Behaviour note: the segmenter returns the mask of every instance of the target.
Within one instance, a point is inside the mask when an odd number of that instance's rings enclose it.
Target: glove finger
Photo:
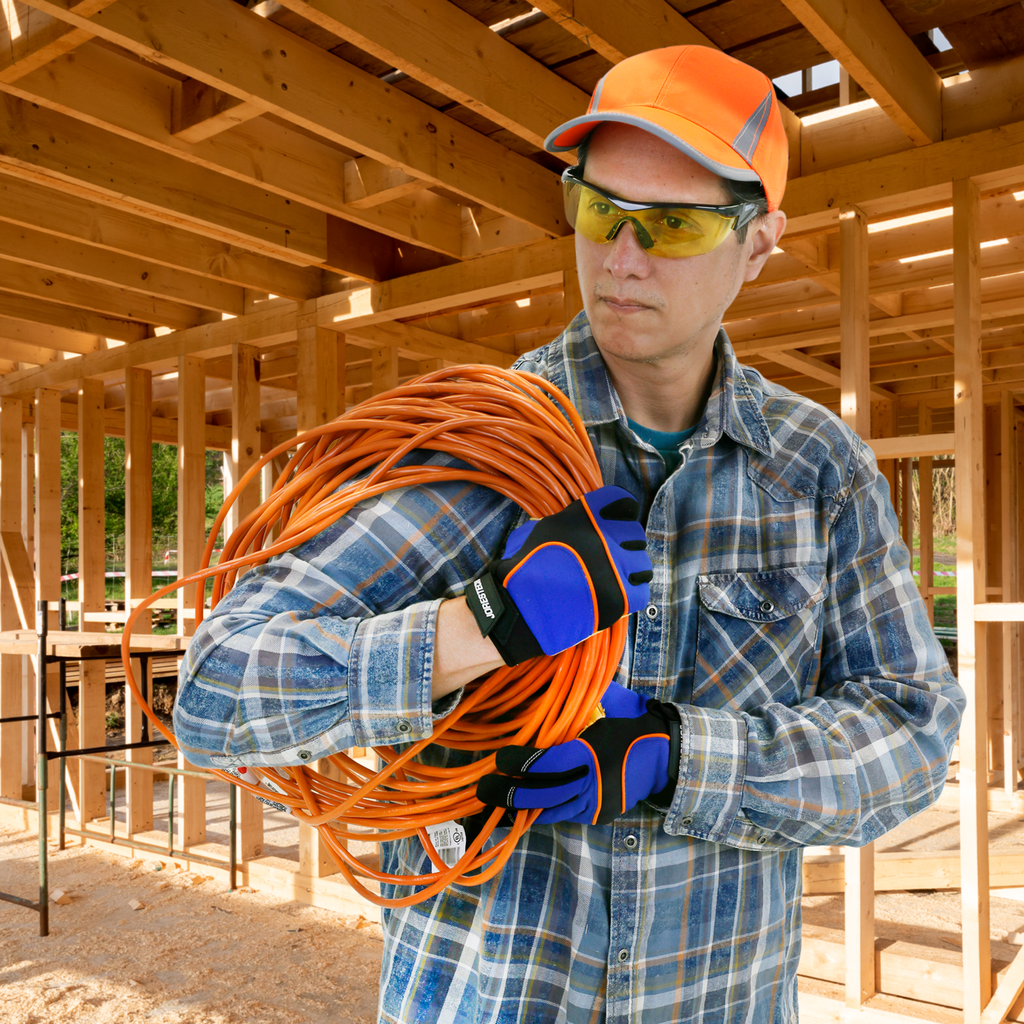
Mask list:
[[[575,798],[580,794],[581,788],[587,787],[587,778],[583,777],[562,785],[534,786],[523,785],[522,779],[491,774],[483,776],[478,782],[476,793],[478,799],[483,803],[491,806],[520,809],[546,808],[559,805]]]
[[[586,496],[592,509],[596,509],[600,518],[609,521],[616,521],[637,520],[639,515],[639,505],[635,497],[623,488],[612,485],[597,490]]]
[[[577,740],[547,748],[537,748],[511,745],[499,749],[496,756],[496,768],[505,775],[524,776],[524,783],[528,785],[531,778],[545,785],[569,780],[563,776],[571,773],[573,778],[579,777],[579,769],[589,770],[593,763],[592,755],[588,747]]]

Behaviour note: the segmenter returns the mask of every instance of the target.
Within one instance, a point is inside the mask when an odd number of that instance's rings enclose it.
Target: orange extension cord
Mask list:
[[[161,588],[132,611],[123,633],[122,654],[128,687],[155,727],[177,748],[175,737],[144,700],[132,672],[129,654],[133,622],[153,602],[181,587],[196,583],[196,622],[201,621],[205,580],[214,577],[213,607],[231,587],[239,573],[316,536],[359,503],[394,488],[462,479],[490,488],[518,503],[533,518],[549,515],[602,484],[599,467],[581,419],[564,394],[535,374],[468,365],[435,371],[357,405],[333,421],[276,447],[251,467],[228,496],[211,529],[200,570]],[[373,748],[385,764],[378,773],[343,752],[328,755],[343,780],[332,779],[305,765],[274,770],[247,767],[247,773],[272,783],[275,791],[217,770],[211,773],[258,796],[285,804],[299,820],[316,827],[346,881],[370,901],[382,906],[409,906],[431,897],[452,883],[471,885],[487,882],[502,870],[519,838],[540,812],[520,811],[508,835],[481,853],[503,811],[496,808],[456,865],[445,865],[428,836],[427,827],[484,810],[474,793],[478,779],[495,769],[494,753],[459,769],[418,763],[416,756],[431,743],[468,751],[491,751],[508,744],[546,746],[572,739],[587,725],[620,660],[627,630],[624,620],[561,654],[502,668],[467,685],[457,709],[434,725],[433,735],[400,750],[387,746]],[[386,874],[366,868],[347,848],[346,841],[383,841],[418,835],[437,873],[412,876]],[[265,503],[244,519],[226,541],[218,566],[209,566],[217,535],[230,507],[266,464],[299,445]],[[450,453],[474,468],[396,465],[415,448]],[[424,887],[403,898],[387,901],[357,881],[355,873],[378,881]]]

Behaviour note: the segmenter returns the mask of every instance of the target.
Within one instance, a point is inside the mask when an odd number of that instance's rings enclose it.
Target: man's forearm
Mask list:
[[[432,699],[437,700],[479,677],[505,665],[491,641],[481,635],[478,625],[464,598],[460,597],[445,601],[438,610],[432,683]]]

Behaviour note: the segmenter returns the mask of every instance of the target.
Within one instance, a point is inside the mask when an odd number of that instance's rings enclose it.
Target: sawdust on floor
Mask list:
[[[50,888],[66,890],[72,901],[67,905],[50,904],[50,936],[40,937],[36,912],[0,902],[0,1019],[8,1024],[249,1024],[373,1024],[376,1010],[382,939],[375,908],[368,907],[366,918],[347,917],[252,890],[229,891],[213,878],[127,859],[93,848],[74,847],[50,853]],[[0,822],[0,890],[31,899],[38,897],[38,839],[34,833]],[[133,911],[132,900],[144,905]]]

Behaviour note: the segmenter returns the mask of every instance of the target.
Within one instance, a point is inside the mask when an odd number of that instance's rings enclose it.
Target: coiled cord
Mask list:
[[[228,496],[211,529],[200,569],[158,590],[131,612],[122,638],[122,656],[129,691],[156,728],[177,748],[175,736],[156,716],[136,685],[129,654],[133,622],[151,603],[184,586],[196,583],[196,625],[202,620],[205,580],[214,578],[212,606],[231,588],[238,574],[316,536],[359,503],[395,488],[461,480],[491,488],[520,505],[533,519],[555,513],[581,495],[602,485],[599,466],[579,415],[564,394],[535,374],[470,365],[435,371],[361,403],[334,420],[278,446],[251,467]],[[457,709],[434,725],[433,735],[399,750],[387,745],[373,748],[384,764],[377,773],[342,751],[326,757],[342,779],[329,778],[309,766],[245,770],[265,786],[216,770],[211,773],[260,797],[285,804],[300,821],[316,827],[341,874],[366,899],[381,906],[407,906],[426,900],[451,884],[477,885],[497,876],[538,811],[519,811],[509,833],[484,852],[483,848],[504,811],[494,808],[456,865],[446,865],[428,837],[427,827],[485,810],[474,794],[478,779],[495,769],[494,753],[464,767],[450,768],[421,764],[415,757],[430,743],[465,751],[491,751],[508,744],[547,746],[574,738],[590,721],[600,697],[618,667],[626,636],[625,618],[611,628],[558,655],[500,669],[467,685]],[[368,868],[347,849],[347,840],[382,841],[418,835],[437,873],[409,876],[388,874]],[[231,506],[268,462],[298,446],[265,502],[243,520],[226,541],[218,565],[209,566],[218,534]],[[474,468],[397,464],[416,448],[449,453]],[[388,901],[359,883],[356,874],[381,882],[423,887],[407,896]]]

